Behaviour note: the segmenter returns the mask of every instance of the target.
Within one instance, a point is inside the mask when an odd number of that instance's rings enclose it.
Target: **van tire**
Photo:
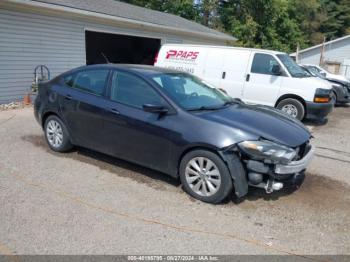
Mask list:
[[[304,118],[305,114],[305,108],[303,104],[298,100],[293,98],[289,98],[281,100],[279,103],[278,103],[276,108],[282,111],[283,111],[291,116],[296,118],[301,121]]]

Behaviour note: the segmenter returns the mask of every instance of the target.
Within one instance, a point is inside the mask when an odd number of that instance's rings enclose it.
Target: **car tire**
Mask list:
[[[291,98],[288,98],[283,100],[278,103],[277,108],[278,109],[284,112],[293,117],[298,118],[296,119],[301,120],[304,118],[305,114],[305,110],[304,106],[299,100]]]
[[[337,99],[338,101],[336,92],[332,91],[330,97],[331,98],[331,102],[333,102],[335,106],[336,105],[338,104]]]
[[[221,202],[232,192],[233,184],[232,178],[228,169],[224,161],[219,156],[212,152],[207,150],[195,150],[186,154],[181,160],[179,174],[180,172],[180,179],[184,189],[187,193],[193,197],[202,201],[215,204]],[[197,163],[198,169],[194,168]]]
[[[55,115],[51,115],[45,120],[44,129],[45,137],[48,144],[51,149],[56,152],[66,152],[72,149],[74,147],[73,146],[70,141],[70,137],[67,129],[65,125],[61,119]]]

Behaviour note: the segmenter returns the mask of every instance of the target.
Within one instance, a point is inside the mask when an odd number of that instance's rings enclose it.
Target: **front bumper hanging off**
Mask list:
[[[298,173],[306,169],[306,168],[310,163],[314,155],[314,151],[315,151],[313,146],[311,146],[308,153],[301,159],[297,161],[293,161],[286,165],[282,165],[278,164],[275,166],[274,173],[279,174],[293,174]]]
[[[263,162],[251,160],[245,160],[248,179],[247,178],[249,186],[257,187],[265,189],[268,194],[276,190],[279,190],[285,187],[299,187],[302,183],[305,177],[305,172],[304,172],[310,163],[314,155],[315,150],[312,145],[309,144],[304,146],[304,151],[302,158],[298,160],[293,161],[287,164],[268,164]]]

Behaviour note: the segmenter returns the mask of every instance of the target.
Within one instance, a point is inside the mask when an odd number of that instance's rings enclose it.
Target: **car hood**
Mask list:
[[[336,79],[332,78],[327,78],[327,80],[334,83],[338,83],[342,84],[346,86],[350,86],[350,81],[348,80],[345,81],[345,80]]]
[[[219,124],[227,126],[256,137],[265,139],[291,147],[295,147],[299,146],[307,141],[311,138],[311,134],[303,124],[299,121],[274,108],[265,106],[255,105],[247,105],[245,103],[233,105],[223,109],[203,113],[198,115],[200,118]]]
[[[327,77],[326,78],[330,80],[339,81],[343,83],[349,83],[350,80],[345,77],[341,75],[331,74],[327,74]]]

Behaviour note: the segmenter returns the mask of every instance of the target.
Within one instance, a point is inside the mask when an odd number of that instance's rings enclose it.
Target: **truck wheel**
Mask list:
[[[288,98],[283,100],[278,103],[277,108],[291,116],[298,119],[298,120],[302,120],[304,118],[305,114],[305,109],[303,105],[299,100],[291,98]]]
[[[186,154],[181,161],[179,173],[180,173],[180,177],[184,190],[193,197],[202,201],[210,203],[218,203],[225,199],[232,191],[233,185],[232,178],[226,165],[222,159],[214,153],[206,150],[195,150]]]
[[[70,141],[70,138],[66,127],[60,118],[54,115],[51,115],[46,119],[44,127],[46,141],[52,150],[58,152],[64,152],[68,151],[73,148],[73,146]]]

